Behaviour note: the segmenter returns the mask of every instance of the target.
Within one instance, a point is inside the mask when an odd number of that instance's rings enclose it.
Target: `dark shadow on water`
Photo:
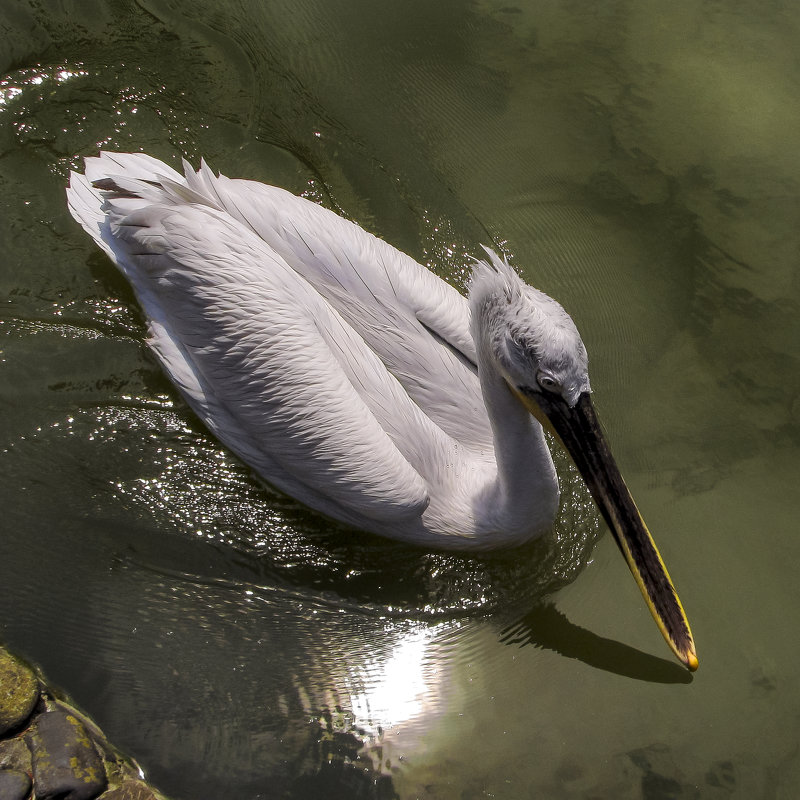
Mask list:
[[[551,603],[544,603],[535,607],[521,618],[504,628],[500,635],[501,642],[508,645],[526,646],[531,645],[556,652],[565,657],[579,660],[590,666],[626,677],[649,682],[670,684],[675,683],[690,684],[693,679],[690,673],[683,667],[672,661],[651,655],[614,640],[600,636],[573,623]]]

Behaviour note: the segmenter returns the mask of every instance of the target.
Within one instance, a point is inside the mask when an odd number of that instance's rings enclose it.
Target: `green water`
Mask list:
[[[175,799],[339,798],[795,798],[800,790],[800,711],[796,505],[800,432],[800,234],[800,7],[792,3],[527,2],[386,0],[13,2],[0,6],[0,587],[0,638],[45,669]],[[338,529],[264,488],[205,432],[171,388],[146,350],[142,317],[126,284],[68,216],[63,196],[68,173],[100,148],[147,151],[170,162],[205,159],[224,174],[274,182],[334,207],[462,287],[481,241],[503,248],[528,280],[558,298],[574,316],[588,346],[596,399],[624,473],[662,551],[693,626],[701,667],[692,678],[673,663],[625,567],[563,459],[564,505],[552,537],[520,552],[478,560],[426,553]]]

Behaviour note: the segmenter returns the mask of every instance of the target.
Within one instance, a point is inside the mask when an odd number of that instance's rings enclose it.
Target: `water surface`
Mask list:
[[[311,0],[266,3],[157,0],[37,4],[20,0],[0,8],[0,420],[2,639],[42,667],[174,798],[470,797],[795,797],[800,785],[800,710],[796,512],[800,426],[798,232],[800,213],[800,10],[791,3],[603,3]],[[173,164],[201,157],[227,175],[271,181],[323,203],[400,247],[461,288],[481,242],[503,249],[528,280],[559,299],[575,317],[589,348],[594,392],[623,471],[661,548],[692,623],[702,667],[692,678],[673,663],[620,557],[569,466],[559,455],[564,502],[552,536],[520,551],[478,559],[428,553],[338,528],[271,491],[209,436],[165,380],[144,344],[144,324],[129,288],[67,215],[63,191],[69,172],[100,148],[149,151]]]

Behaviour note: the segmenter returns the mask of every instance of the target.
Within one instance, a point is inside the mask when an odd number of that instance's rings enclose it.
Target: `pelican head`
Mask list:
[[[546,394],[559,397],[572,408],[582,394],[590,392],[587,353],[576,326],[571,318],[559,303],[544,293],[524,283],[506,261],[502,260],[492,251],[487,248],[488,262],[481,261],[477,263],[470,291],[473,315],[473,335],[477,342],[480,335],[475,328],[476,324],[483,335],[489,337],[488,346],[504,377],[511,387],[524,394]]]
[[[609,527],[664,637],[679,659],[692,671],[698,664],[693,639],[682,606],[653,540],[622,477],[600,425],[591,398],[587,353],[574,322],[558,302],[523,282],[506,261],[487,248],[488,260],[476,262],[470,292],[473,335],[477,348],[486,352],[511,391],[530,413],[559,440],[570,455]]]

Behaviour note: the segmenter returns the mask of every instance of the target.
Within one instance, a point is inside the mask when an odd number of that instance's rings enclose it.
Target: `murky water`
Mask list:
[[[728,797],[794,798],[800,790],[800,710],[796,507],[800,434],[800,234],[800,8],[791,3],[589,3],[385,0],[19,2],[0,6],[0,454],[2,638],[59,683],[175,798]],[[129,288],[68,216],[63,193],[68,171],[100,148],[146,151],[170,161],[205,158],[224,174],[271,181],[334,207],[461,286],[481,241],[503,247],[528,280],[561,300],[574,315],[590,350],[593,387],[623,470],[662,550],[692,622],[702,667],[692,678],[672,662],[612,542],[563,459],[564,505],[553,535],[521,552],[476,559],[426,553],[335,527],[267,489],[201,429],[143,346],[143,323]]]

